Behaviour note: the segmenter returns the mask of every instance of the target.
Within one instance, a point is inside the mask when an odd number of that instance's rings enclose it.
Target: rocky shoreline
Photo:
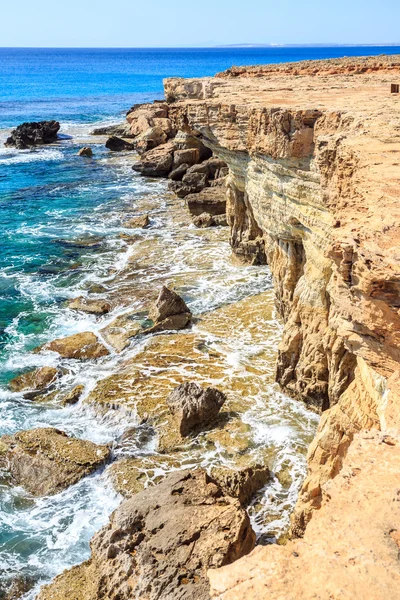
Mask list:
[[[323,415],[308,455],[308,473],[292,517],[291,538],[286,546],[254,547],[255,536],[245,509],[255,492],[270,482],[268,458],[254,460],[249,430],[235,396],[224,386],[200,386],[205,368],[209,379],[220,379],[219,355],[198,358],[201,344],[196,329],[186,329],[193,319],[187,304],[178,294],[164,285],[151,309],[146,295],[143,310],[117,317],[96,335],[86,332],[50,342],[36,352],[55,352],[67,360],[97,360],[122,351],[134,340],[158,333],[140,353],[122,363],[118,372],[100,380],[82,402],[99,410],[133,411],[140,426],[126,435],[121,445],[138,435],[156,437],[156,458],[150,466],[155,476],[159,464],[168,464],[171,473],[147,487],[145,455],[114,460],[107,468],[116,489],[127,498],[91,542],[91,559],[59,576],[39,593],[39,599],[95,600],[102,598],[218,598],[336,598],[387,597],[397,590],[398,516],[395,475],[398,470],[399,424],[399,259],[396,247],[399,226],[398,163],[392,161],[399,150],[397,98],[390,95],[389,83],[400,70],[397,56],[237,69],[203,80],[165,80],[166,102],[133,106],[125,124],[93,133],[111,136],[106,145],[113,152],[137,152],[140,157],[132,169],[143,176],[168,178],[170,191],[183,200],[197,229],[229,225],[231,247],[240,260],[255,265],[269,264],[273,277],[276,305],[284,324],[274,377],[286,393]],[[106,446],[78,448],[82,440],[71,440],[60,431],[33,430],[0,439],[0,465],[16,483],[34,491],[25,474],[34,472],[43,485],[35,493],[52,493],[107,463],[111,450]],[[34,401],[78,402],[82,391],[75,387],[62,396],[56,389],[63,370],[43,367],[10,382]],[[186,452],[221,451],[230,468],[183,470]],[[71,309],[101,315],[111,310],[110,297],[91,302],[84,298],[72,299]],[[147,214],[133,215],[133,227],[146,228],[150,223]],[[223,318],[230,308],[200,317],[200,323]],[[250,297],[241,307],[245,314],[257,300]],[[372,525],[373,535],[365,536],[364,529]]]

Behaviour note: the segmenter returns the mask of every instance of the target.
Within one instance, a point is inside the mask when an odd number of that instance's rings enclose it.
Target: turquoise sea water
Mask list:
[[[10,378],[37,364],[39,359],[28,351],[49,339],[95,327],[94,319],[64,309],[65,300],[76,296],[90,283],[107,283],[110,272],[115,271],[126,250],[118,234],[122,232],[120,214],[147,195],[163,199],[166,184],[143,179],[133,174],[128,163],[113,161],[103,144],[88,135],[93,126],[122,120],[125,112],[132,104],[162,97],[162,78],[170,76],[199,76],[212,75],[233,65],[255,64],[367,54],[400,53],[397,47],[332,47],[328,48],[289,48],[126,50],[0,49],[0,234],[2,242],[0,257],[0,434],[45,424],[59,426],[72,433],[100,442],[111,441],[126,423],[93,423],[85,412],[57,411],[35,406],[6,390]],[[54,499],[28,500],[20,490],[0,489],[0,577],[11,577],[20,571],[47,579],[87,556],[89,538],[120,500],[99,477],[87,479]],[[31,151],[17,151],[2,146],[11,128],[26,120],[59,119],[62,138],[57,144]],[[232,275],[234,285],[213,295],[211,279],[202,283],[203,305],[194,307],[199,313],[240,297],[240,275]],[[268,273],[247,271],[246,289],[255,293],[269,286]],[[87,236],[95,236],[101,242],[93,249],[67,246],[64,242]],[[94,160],[84,160],[76,155],[78,149],[89,142],[94,150]],[[197,289],[186,289],[187,301],[195,306]]]

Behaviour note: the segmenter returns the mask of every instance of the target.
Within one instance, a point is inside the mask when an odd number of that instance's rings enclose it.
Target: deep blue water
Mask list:
[[[298,60],[400,52],[400,47],[332,47],[328,48],[248,48],[139,50],[121,49],[0,49],[0,237],[2,242],[0,256],[0,434],[40,424],[44,409],[34,407],[7,391],[7,382],[13,376],[37,364],[38,357],[26,352],[49,339],[84,329],[88,325],[62,308],[67,298],[79,294],[86,284],[107,280],[109,269],[115,267],[116,255],[123,250],[118,235],[121,231],[120,215],[153,187],[162,196],[159,185],[133,175],[129,166],[110,160],[110,154],[96,138],[87,138],[93,124],[119,121],[132,104],[163,97],[162,78],[170,76],[207,76],[235,65],[274,63]],[[44,499],[23,510],[18,507],[20,492],[0,491],[0,553],[3,565],[0,570],[10,577],[19,572],[37,573],[46,579],[87,556],[89,539],[105,520],[118,500],[90,478],[51,502]],[[19,151],[4,148],[3,143],[10,129],[23,121],[59,119],[63,133],[73,137],[51,146],[31,151]],[[88,236],[95,236],[103,242],[98,250],[66,247],[60,241]],[[94,149],[94,160],[77,157],[77,149],[88,142]],[[83,435],[96,435],[89,420],[85,428],[76,430]],[[42,422],[58,424],[61,417],[52,412]],[[65,428],[74,430],[68,416],[63,414]]]

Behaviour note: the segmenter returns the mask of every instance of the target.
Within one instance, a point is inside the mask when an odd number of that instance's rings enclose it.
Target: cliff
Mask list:
[[[373,543],[358,535],[353,500],[367,519],[365,525],[376,520],[376,544],[397,553],[396,536],[388,523],[398,509],[393,503],[384,524],[379,509],[394,493],[393,469],[398,471],[398,442],[400,394],[400,198],[400,94],[391,94],[390,85],[400,80],[400,57],[382,57],[301,63],[268,67],[234,68],[214,78],[165,80],[165,92],[173,127],[196,136],[228,165],[227,212],[233,250],[240,256],[253,262],[267,261],[273,274],[276,304],[285,325],[277,363],[276,378],[286,392],[322,412],[319,429],[308,455],[309,469],[292,521],[292,535],[301,537],[312,517],[302,548],[317,544],[307,555],[313,566],[313,580],[331,568],[333,556],[326,557],[324,545],[329,545],[336,526],[331,511],[351,531],[353,553],[363,562]],[[234,566],[212,573],[211,580],[215,598],[265,597],[265,581],[285,576],[300,565],[292,541],[287,548],[261,548]],[[342,469],[348,452],[360,476],[351,483],[352,492],[344,499]],[[337,598],[338,588],[312,596],[305,585],[294,598]],[[242,586],[261,567],[270,571],[258,574],[256,583],[234,595],[240,572]],[[387,581],[393,562],[369,574],[379,582]],[[365,499],[372,504],[367,511],[358,482],[365,482]],[[367,597],[351,595],[347,578],[342,588],[345,597]],[[369,577],[366,563],[355,579]],[[378,469],[371,469],[368,456],[372,456]],[[320,554],[328,561],[317,563]],[[375,430],[370,441],[367,430]],[[390,435],[390,445],[382,443]]]

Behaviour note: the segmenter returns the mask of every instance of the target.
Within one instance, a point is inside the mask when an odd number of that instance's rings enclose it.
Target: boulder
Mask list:
[[[191,314],[190,311],[185,302],[177,293],[165,286],[163,286],[154,304],[149,313],[149,318],[156,323],[160,323],[169,317],[184,314]]]
[[[133,150],[134,146],[130,143],[121,138],[114,135],[113,135],[106,141],[105,146],[111,151],[117,152],[127,150]]]
[[[102,127],[96,128],[91,132],[91,135],[112,136],[116,136],[125,138],[130,136],[129,128],[126,123],[121,123],[119,124],[115,124]]]
[[[169,188],[180,198],[184,198],[189,195],[198,193],[202,191],[208,184],[206,175],[201,173],[186,173],[182,178],[182,182],[176,181],[170,181]]]
[[[213,188],[204,188],[200,193],[186,196],[186,203],[191,214],[197,216],[205,212],[213,216],[218,215],[225,215],[226,211],[226,197],[225,190],[217,187]]]
[[[256,492],[266,485],[271,475],[268,467],[260,465],[256,465],[237,470],[230,469],[226,467],[213,467],[210,474],[211,478],[217,482],[224,492],[224,494],[237,498],[242,506],[247,506]]]
[[[27,122],[22,124],[12,131],[10,137],[7,138],[5,145],[9,147],[13,146],[19,149],[25,149],[39,145],[54,143],[58,138],[57,134],[60,128],[59,122],[52,120],[53,121]]]
[[[160,146],[143,154],[140,161],[137,162],[131,167],[136,171],[146,176],[153,177],[166,177],[172,169],[173,161],[173,155],[175,147],[173,143],[169,142]]]
[[[150,224],[150,219],[147,213],[142,215],[139,215],[132,218],[125,222],[123,223],[124,227],[131,228],[145,228],[149,226]]]
[[[189,133],[182,131],[177,131],[175,138],[176,147],[179,149],[196,148],[199,152],[199,161],[204,161],[212,156],[212,151],[204,145],[200,139],[196,136],[191,133]]]
[[[189,165],[185,163],[184,163],[169,173],[168,177],[169,179],[175,181],[181,181],[183,177],[186,173],[189,167]]]
[[[160,145],[166,143],[168,139],[168,135],[162,128],[157,126],[154,126],[147,129],[140,135],[135,139],[135,147],[139,154],[143,154],[150,150],[155,148]]]
[[[29,390],[34,394],[39,394],[49,390],[49,389],[56,381],[60,374],[57,368],[44,366],[30,371],[16,377],[9,382],[10,389],[15,392],[20,392]],[[32,395],[28,393],[23,395],[25,396]]]
[[[103,315],[111,311],[111,304],[106,301],[101,299],[93,300],[81,296],[71,300],[68,303],[68,308],[75,310],[81,311],[90,314],[99,315]]]
[[[196,148],[185,148],[187,149],[182,149],[174,151],[173,164],[173,168],[175,169],[183,164],[194,165],[199,162],[200,158],[200,151]]]
[[[227,222],[226,215],[217,215],[213,216],[206,212],[205,212],[197,216],[193,217],[193,222],[196,227],[201,228],[206,228],[216,226],[227,226]]]
[[[140,599],[153,600],[208,600],[210,593],[206,570],[229,564],[247,554],[255,547],[255,537],[248,516],[236,499],[225,496],[217,484],[208,477],[204,470],[179,471],[170,474],[162,482],[139,493],[122,503],[112,515],[108,524],[95,535],[91,542],[91,558],[83,564],[61,574],[49,585],[43,587],[36,600],[108,600],[112,599],[125,600]]]
[[[195,164],[189,168],[188,173],[198,173],[205,174],[208,179],[215,179],[217,174],[219,174],[221,169],[226,169],[227,167],[225,162],[215,157],[212,157],[204,161],[199,164]]]
[[[100,342],[94,333],[90,332],[84,332],[69,336],[65,338],[60,338],[47,343],[43,346],[36,349],[36,352],[43,350],[49,350],[57,353],[63,358],[85,360],[96,359],[109,354],[109,352],[105,346]]]
[[[93,152],[91,148],[92,147],[86,146],[82,148],[81,148],[78,153],[78,156],[89,157],[93,157]]]
[[[26,431],[21,431],[13,435],[6,435],[0,438],[0,469],[9,474],[13,484],[22,486],[30,493],[35,496],[51,495],[59,492],[78,481],[83,477],[90,474],[102,465],[110,457],[110,448],[104,445],[100,446],[91,442],[70,437],[65,433],[53,428],[40,428]]]
[[[217,417],[221,408],[226,400],[225,394],[216,388],[203,388],[194,382],[185,382],[174,389],[167,399],[167,403],[170,411],[173,415],[181,436],[186,436],[195,431],[198,431],[210,425]]]

